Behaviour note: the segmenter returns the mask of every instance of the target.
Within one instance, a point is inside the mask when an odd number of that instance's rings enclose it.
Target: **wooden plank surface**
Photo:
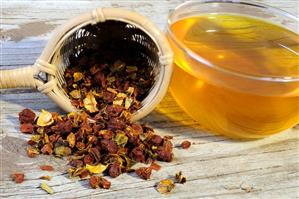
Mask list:
[[[64,170],[65,161],[47,156],[40,156],[34,159],[28,158],[25,153],[26,140],[30,137],[19,133],[17,113],[27,106],[38,112],[42,107],[51,111],[62,111],[44,95],[33,90],[17,89],[15,90],[1,90],[0,109],[0,198],[91,198],[95,197],[108,198],[164,198],[154,189],[154,185],[160,180],[173,175],[180,170],[187,176],[188,182],[184,185],[177,185],[175,191],[166,198],[299,198],[299,142],[298,138],[299,126],[266,139],[244,142],[234,141],[221,136],[212,135],[199,130],[200,125],[188,117],[178,106],[169,93],[156,109],[142,121],[154,127],[160,135],[174,135],[174,145],[186,139],[193,143],[189,150],[174,148],[175,160],[170,163],[161,163],[162,169],[158,172],[154,172],[151,180],[145,181],[138,178],[134,175],[125,174],[115,179],[111,179],[112,185],[110,190],[90,189],[86,180],[70,180]],[[169,10],[180,4],[183,0],[159,1],[134,1],[130,0],[106,1],[44,1],[26,0],[24,1],[1,1],[1,35],[0,46],[1,52],[0,69],[15,68],[32,64],[42,51],[53,29],[58,25],[79,14],[101,6],[124,7],[132,9],[148,17],[163,30]],[[298,0],[265,0],[264,2],[288,11],[298,16]],[[53,178],[48,184],[53,187],[55,194],[50,196],[38,187],[41,181],[37,178],[43,174],[51,174]],[[26,181],[21,184],[14,184],[9,177],[10,172],[20,170],[26,172]],[[52,173],[38,171],[38,165],[50,163],[58,169]]]

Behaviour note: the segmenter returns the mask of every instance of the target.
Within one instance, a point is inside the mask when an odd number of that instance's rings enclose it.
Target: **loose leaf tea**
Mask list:
[[[160,166],[152,162],[158,160],[169,162],[173,159],[173,146],[169,137],[163,137],[156,135],[153,129],[147,126],[140,124],[131,122],[131,118],[132,114],[141,107],[141,100],[145,97],[153,83],[153,75],[148,67],[140,67],[132,65],[128,65],[120,60],[110,63],[97,63],[87,64],[86,57],[72,67],[68,67],[65,72],[64,77],[67,82],[63,86],[65,92],[69,94],[72,104],[81,111],[70,113],[66,115],[61,115],[42,110],[37,119],[34,113],[29,109],[24,109],[19,115],[20,123],[28,126],[21,128],[22,132],[34,134],[28,142],[29,146],[27,150],[28,157],[34,157],[38,154],[53,155],[62,158],[66,156],[69,162],[68,173],[70,177],[90,178],[89,183],[92,188],[110,188],[111,183],[104,178],[94,174],[102,174],[116,177],[123,173],[132,171],[131,167],[137,162],[144,163],[152,163],[151,167],[144,167],[140,168],[135,171],[137,175],[144,179],[149,179],[151,175],[151,170],[159,170]],[[54,193],[46,184],[42,184],[42,188],[49,193]]]

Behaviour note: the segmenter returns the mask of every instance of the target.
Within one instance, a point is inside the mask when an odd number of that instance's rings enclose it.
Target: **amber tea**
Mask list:
[[[246,138],[256,138],[279,132],[293,126],[299,122],[299,91],[298,84],[283,82],[283,88],[277,92],[271,87],[264,88],[257,83],[250,83],[243,81],[242,78],[234,79],[234,83],[228,86],[223,85],[229,82],[229,78],[222,80],[223,84],[219,83],[221,76],[214,76],[199,68],[206,63],[211,68],[216,66],[218,71],[235,75],[259,79],[274,78],[288,79],[288,77],[299,78],[299,35],[282,27],[260,19],[241,15],[219,14],[207,14],[180,19],[171,25],[170,30],[177,41],[169,39],[175,54],[175,65],[173,77],[170,89],[174,97],[184,110],[205,128],[213,132],[227,135],[231,137]],[[182,46],[201,59],[197,62],[192,61],[190,57],[183,53]],[[233,89],[231,85],[235,85],[244,90]],[[255,92],[259,88],[259,93]]]

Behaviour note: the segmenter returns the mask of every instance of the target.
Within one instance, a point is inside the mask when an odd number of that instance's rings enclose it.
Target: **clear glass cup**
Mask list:
[[[181,107],[194,119],[198,121],[203,128],[211,132],[228,136],[234,138],[256,139],[280,132],[294,126],[299,123],[299,61],[292,74],[286,74],[282,65],[282,70],[272,74],[262,73],[257,73],[259,65],[253,66],[257,68],[254,73],[243,71],[239,68],[219,65],[187,47],[183,41],[173,32],[172,25],[180,20],[196,16],[201,16],[207,14],[226,14],[253,17],[256,19],[261,19],[285,28],[298,35],[299,25],[299,19],[284,11],[259,3],[251,3],[247,1],[228,1],[215,0],[211,1],[192,1],[184,3],[176,8],[169,16],[167,30],[167,38],[174,52],[174,71],[170,88],[171,93]],[[253,57],[253,59],[260,59],[260,57]],[[202,40],[199,35],[198,40]],[[299,44],[298,38],[296,46]],[[222,55],[218,55],[220,60]],[[185,27],[181,27],[183,31]]]

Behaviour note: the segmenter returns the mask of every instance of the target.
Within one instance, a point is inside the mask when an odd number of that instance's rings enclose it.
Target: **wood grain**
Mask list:
[[[158,172],[154,172],[151,180],[145,181],[138,178],[134,175],[125,174],[115,179],[111,179],[112,185],[111,190],[94,190],[89,188],[87,180],[70,180],[65,172],[65,160],[44,156],[32,159],[25,155],[26,141],[30,137],[19,133],[18,112],[27,107],[37,111],[43,108],[52,111],[63,112],[45,96],[31,89],[17,89],[15,90],[0,90],[0,103],[0,198],[119,198],[166,198],[158,193],[154,187],[159,180],[172,176],[180,169],[189,181],[184,185],[178,185],[174,191],[168,198],[299,198],[299,150],[298,127],[286,131],[268,138],[260,140],[243,142],[231,140],[225,137],[209,134],[200,129],[200,125],[187,116],[178,106],[169,93],[155,110],[142,121],[154,127],[157,132],[162,135],[173,135],[175,146],[185,140],[190,140],[192,144],[190,149],[184,151],[177,146],[174,151],[176,159],[170,163],[161,163],[162,169]],[[100,1],[42,1],[26,0],[24,1],[1,1],[1,50],[0,69],[15,68],[32,64],[40,54],[53,29],[70,18],[99,6],[125,7],[135,10],[148,17],[162,29],[164,28],[168,12],[183,1],[179,0],[163,1],[138,1],[126,0],[110,1],[106,0]],[[284,9],[298,16],[298,0],[267,0],[262,2]],[[46,174],[53,176],[52,180],[48,182],[55,192],[52,196],[48,195],[39,188],[40,182],[39,177]],[[25,171],[26,181],[21,184],[16,184],[11,181],[9,174],[14,171]],[[56,171],[52,172],[39,171],[38,166],[46,163],[54,166]]]

